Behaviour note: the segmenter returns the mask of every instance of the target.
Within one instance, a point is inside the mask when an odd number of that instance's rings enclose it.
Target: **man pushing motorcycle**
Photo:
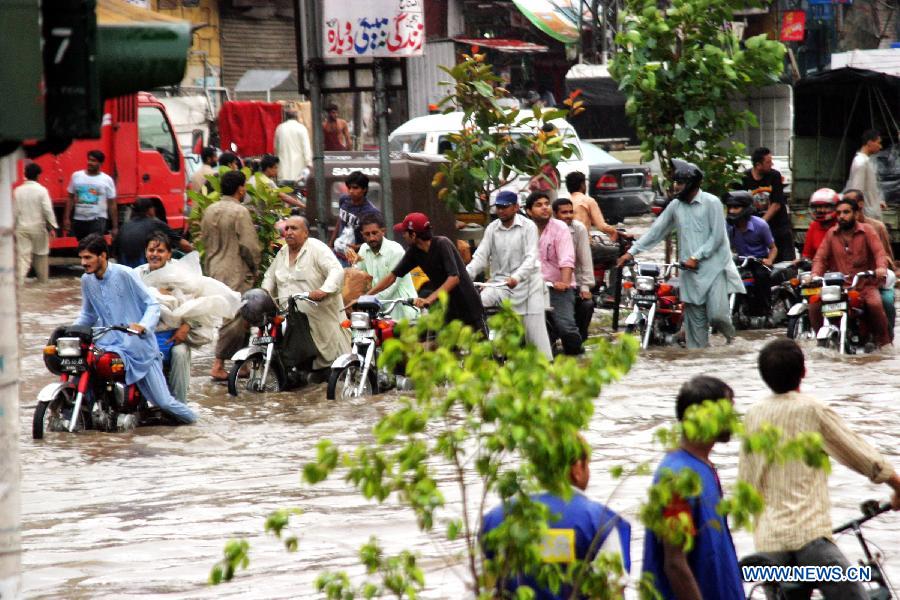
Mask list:
[[[110,332],[95,344],[105,350],[117,353],[125,363],[126,385],[136,384],[144,396],[177,422],[189,424],[196,422],[197,416],[191,409],[173,397],[168,388],[163,372],[161,355],[153,331],[159,319],[160,311],[159,305],[132,269],[108,262],[109,250],[105,240],[100,234],[89,234],[78,243],[78,254],[85,272],[81,279],[83,302],[81,311],[74,326],[109,326],[127,324],[142,335],[130,335],[117,331]]]
[[[350,334],[341,327],[344,307],[341,293],[344,279],[344,271],[331,249],[321,241],[310,237],[306,221],[303,217],[295,216],[285,220],[284,233],[285,245],[281,248],[264,276],[261,287],[275,298],[282,298],[301,293],[308,293],[309,300],[318,303],[298,306],[298,310],[305,314],[309,324],[309,332],[315,347],[315,356],[309,382],[318,382],[319,378],[326,377],[333,361],[339,356],[350,351]],[[289,354],[282,356],[288,368],[297,366],[297,362],[290,359],[291,351],[301,354],[310,349],[297,348],[291,349],[291,341],[285,341]],[[291,327],[293,319],[289,314],[288,331],[298,331],[298,327]]]
[[[829,230],[818,249],[813,262],[812,272],[813,276],[821,276],[826,272],[839,272],[851,277],[866,270],[874,270],[879,282],[884,282],[887,273],[888,259],[874,229],[867,224],[857,221],[856,214],[858,207],[853,199],[842,198],[836,204],[836,214],[837,226]],[[880,347],[891,343],[885,311],[878,288],[878,282],[870,279],[864,279],[859,282],[857,289],[865,306],[864,318],[877,346]],[[810,301],[809,309],[810,323],[816,332],[823,324],[821,300]]]

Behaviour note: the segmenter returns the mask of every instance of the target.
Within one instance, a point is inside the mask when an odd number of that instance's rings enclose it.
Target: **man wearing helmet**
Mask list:
[[[672,161],[674,172],[673,179],[676,202],[670,202],[651,227],[618,261],[617,266],[621,267],[639,253],[650,249],[677,229],[679,258],[684,268],[680,281],[680,296],[685,306],[684,317],[687,348],[702,348],[708,346],[709,325],[713,325],[730,340],[734,335],[728,299],[729,293],[745,293],[742,281],[733,262],[728,243],[722,204],[715,196],[699,189],[704,173],[695,165],[677,159]]]
[[[782,176],[780,172],[772,168],[773,162],[771,151],[765,147],[759,147],[753,151],[751,158],[752,168],[745,172],[742,179],[741,188],[751,193],[758,210],[762,212],[762,217],[769,225],[778,248],[777,261],[787,261],[795,259],[795,250],[793,244],[793,235],[789,211],[784,196]]]
[[[839,194],[830,188],[820,188],[810,198],[809,203],[810,213],[813,218],[807,231],[803,249],[802,256],[809,259],[813,259],[827,232],[835,223],[835,211],[837,202],[840,198]]]
[[[751,193],[744,191],[732,191],[725,194],[723,200],[727,208],[727,231],[732,249],[738,256],[751,256],[762,260],[762,265],[753,262],[750,266],[756,283],[750,289],[752,314],[757,317],[769,314],[770,294],[770,269],[773,264],[778,251],[768,224],[761,218],[754,215],[753,199]]]

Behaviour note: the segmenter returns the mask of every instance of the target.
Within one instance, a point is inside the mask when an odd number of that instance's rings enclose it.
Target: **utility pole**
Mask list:
[[[320,48],[318,30],[318,19],[317,0],[296,0],[294,7],[296,47],[298,70],[304,72],[308,80],[311,111],[310,133],[312,140],[313,162],[313,172],[316,208],[316,226],[320,240],[328,242],[328,227],[325,182],[324,155],[324,142],[321,122],[322,108],[320,73]],[[301,25],[301,14],[305,24],[305,29]],[[305,44],[303,37],[305,31]]]
[[[20,472],[18,439],[20,434],[19,417],[19,398],[18,317],[16,267],[14,241],[14,222],[12,206],[12,186],[15,176],[16,161],[21,157],[21,150],[0,158],[0,599],[17,598],[20,592],[21,546]]]
[[[382,211],[391,239],[394,238],[393,229],[394,219],[392,201],[392,187],[390,165],[390,151],[388,143],[388,126],[387,119],[388,105],[386,95],[385,72],[385,62],[381,59],[374,59],[375,108],[377,121],[377,132],[378,136]]]

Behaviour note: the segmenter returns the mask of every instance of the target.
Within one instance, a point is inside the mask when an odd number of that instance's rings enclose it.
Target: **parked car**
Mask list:
[[[588,142],[581,141],[583,159],[589,166],[588,192],[598,203],[606,221],[612,224],[620,223],[624,218],[643,215],[649,212],[656,196],[653,186],[652,172],[648,166],[635,164],[623,163],[597,146]]]
[[[448,135],[459,132],[462,128],[463,113],[459,112],[429,115],[413,118],[394,130],[389,137],[390,151],[412,153],[419,153],[435,156],[443,155],[452,145]],[[562,181],[569,172],[575,171],[588,172],[588,162],[583,157],[583,144],[571,124],[563,119],[555,119],[551,121],[568,143],[574,145],[578,153],[565,160],[560,161],[557,166]],[[522,175],[503,188],[520,193],[521,201],[525,198],[530,177]],[[513,136],[520,135],[529,129],[524,128],[511,130]]]

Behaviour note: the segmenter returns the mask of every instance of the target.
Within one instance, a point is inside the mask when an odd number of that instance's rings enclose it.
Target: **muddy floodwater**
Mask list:
[[[141,428],[130,434],[97,433],[51,434],[41,441],[31,440],[31,419],[38,390],[55,379],[44,367],[40,351],[53,327],[73,321],[81,304],[77,271],[57,270],[49,285],[28,285],[20,292],[22,376],[21,397],[21,436],[23,539],[23,591],[26,598],[295,598],[316,597],[313,586],[316,575],[326,569],[348,569],[358,574],[356,550],[374,534],[390,552],[409,547],[419,553],[428,578],[428,598],[464,598],[463,568],[456,555],[460,548],[441,541],[441,534],[420,535],[411,514],[392,501],[380,506],[366,501],[338,478],[310,488],[300,483],[300,468],[315,457],[315,444],[326,437],[345,447],[366,439],[373,424],[397,399],[390,395],[364,402],[327,402],[323,385],[296,392],[230,398],[224,385],[209,382],[210,350],[195,352],[189,401],[201,419],[195,427]],[[643,533],[636,517],[650,477],[633,477],[619,484],[608,475],[612,466],[659,460],[662,451],[652,442],[653,430],[674,420],[674,391],[687,378],[700,373],[719,375],[737,391],[736,406],[743,411],[766,391],[754,365],[759,348],[782,331],[742,332],[730,347],[718,335],[704,352],[662,347],[645,352],[624,380],[603,390],[586,436],[593,447],[589,495],[607,503],[633,522],[632,574],[639,573]],[[894,348],[861,357],[842,357],[807,346],[808,375],[803,388],[825,401],[900,468],[900,385],[900,360]],[[835,463],[830,481],[833,522],[842,522],[856,515],[861,500],[889,498],[889,491]],[[207,586],[208,573],[230,538],[246,538],[252,544],[250,568],[230,583],[215,588]],[[900,584],[900,513],[888,513],[866,526],[867,538],[885,555],[888,575]],[[287,553],[279,541],[263,533],[264,516],[279,507],[298,507],[304,512],[292,522],[300,541],[297,553]],[[713,456],[726,488],[736,479],[738,446],[733,443],[718,447]],[[853,563],[862,555],[853,537],[843,536],[837,541]],[[445,486],[451,514],[459,511],[458,496],[446,470]],[[753,550],[749,532],[735,532],[739,555]]]

